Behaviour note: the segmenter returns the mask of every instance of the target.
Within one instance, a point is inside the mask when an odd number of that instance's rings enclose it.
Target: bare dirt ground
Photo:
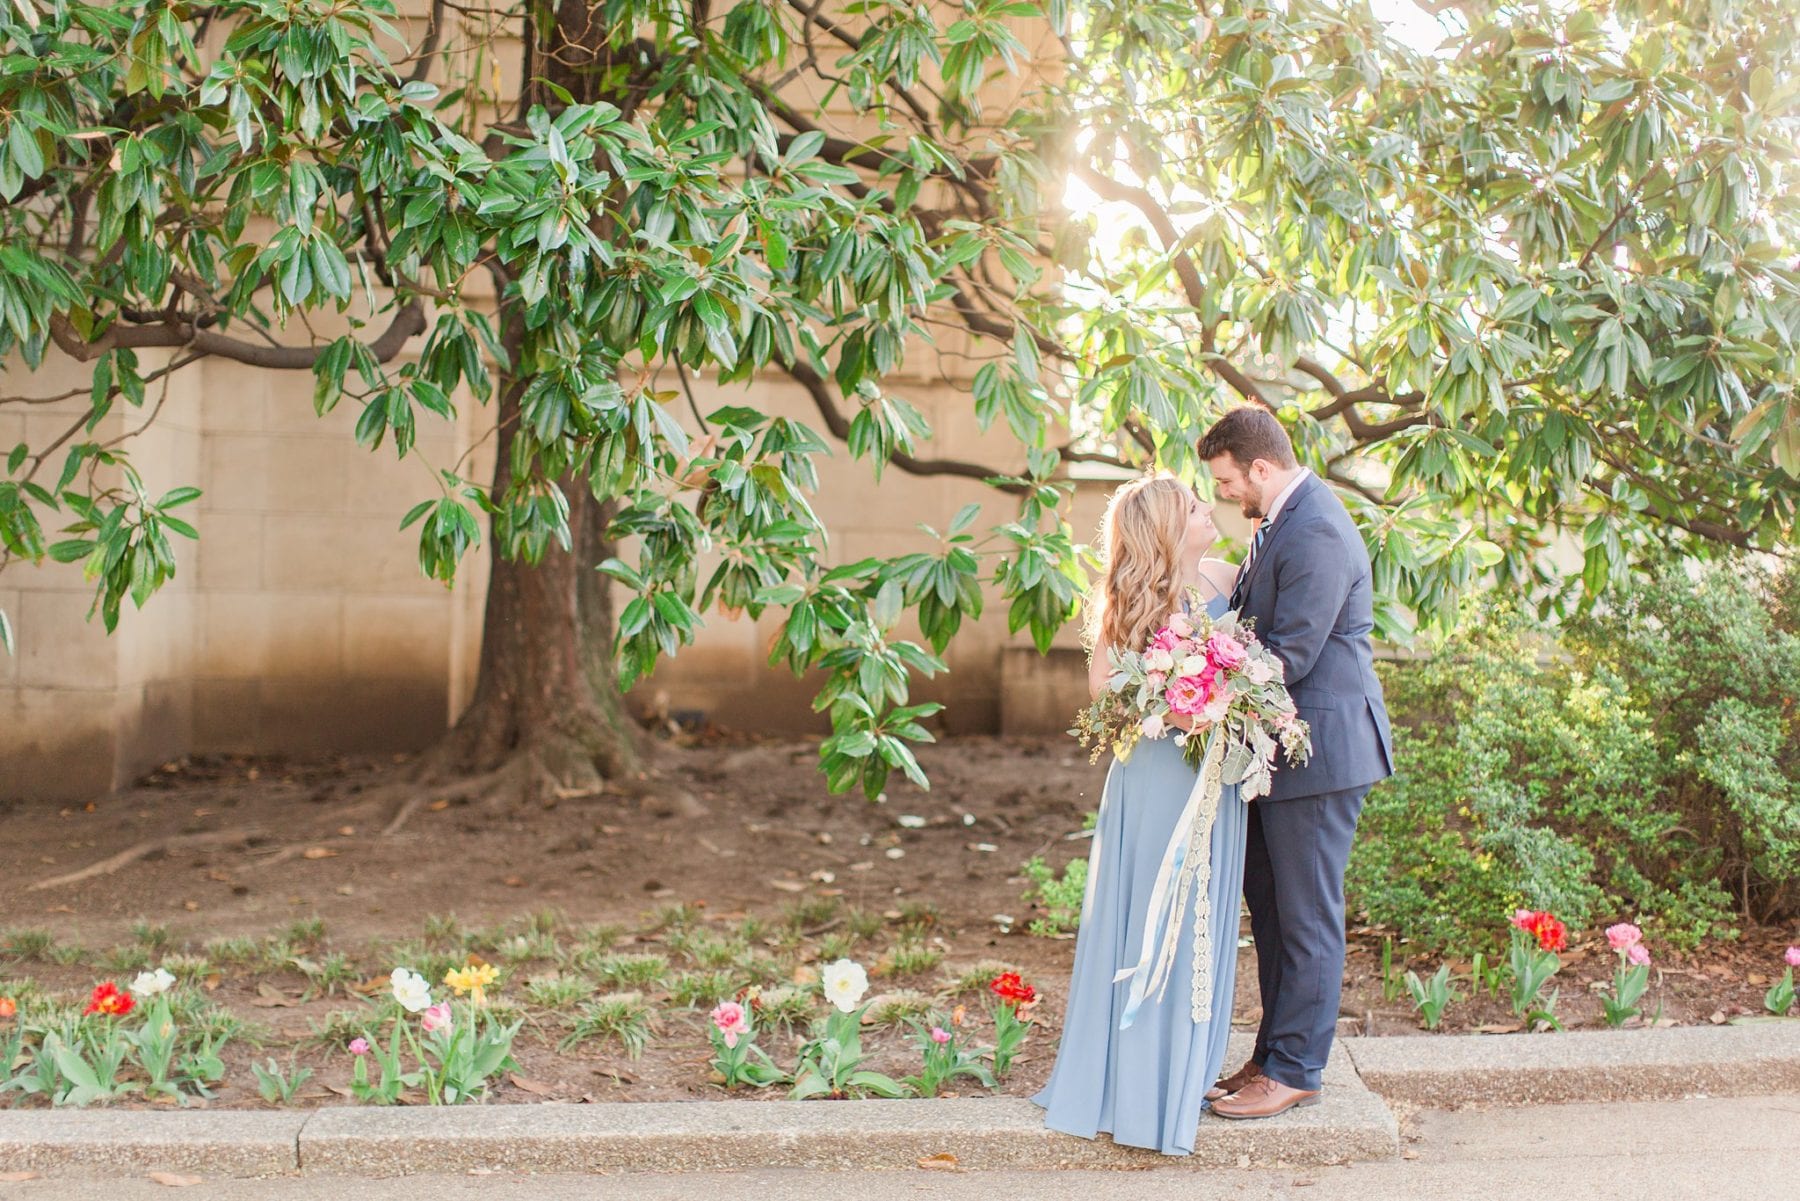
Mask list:
[[[279,936],[299,920],[322,919],[325,934],[296,948],[314,961],[341,952],[371,992],[394,964],[393,942],[421,939],[431,915],[453,915],[465,931],[524,932],[533,914],[571,941],[597,926],[617,926],[615,952],[665,953],[681,971],[669,907],[692,906],[692,926],[728,938],[749,917],[765,921],[754,950],[790,981],[841,949],[872,967],[873,993],[912,991],[985,1012],[979,992],[950,995],[950,982],[982,962],[1015,966],[1044,994],[1037,1030],[1002,1091],[1035,1092],[1049,1074],[1074,941],[1026,934],[1033,912],[1019,866],[1036,854],[1057,866],[1087,852],[1081,815],[1096,805],[1104,774],[1065,740],[965,738],[922,749],[930,792],[897,781],[881,803],[827,795],[812,741],[721,740],[665,753],[664,768],[711,809],[702,820],[659,815],[615,793],[561,799],[530,811],[419,795],[399,827],[386,783],[400,762],[207,759],[167,765],[124,793],[65,808],[15,803],[0,809],[0,929],[48,931],[61,955],[0,956],[0,990],[24,977],[68,998],[114,976],[124,983],[136,925],[167,926],[166,950],[196,953],[209,938]],[[660,1010],[648,1050],[633,1060],[614,1043],[558,1051],[570,1014],[524,1004],[517,1077],[498,1088],[496,1100],[664,1100],[714,1097],[702,1009],[682,1009],[652,994]],[[216,963],[203,982],[213,1000],[263,1027],[264,1047],[234,1042],[217,1104],[259,1104],[248,1059],[293,1058],[317,1073],[302,1097],[311,1104],[340,1102],[351,1062],[331,1032],[362,1006],[350,982],[321,998],[297,968]],[[1670,1023],[1714,1022],[1757,1012],[1785,935],[1764,931],[1688,956],[1662,955],[1647,1005]],[[1359,930],[1353,943],[1343,1008],[1345,1033],[1412,1034],[1419,1028],[1407,998],[1383,999],[1379,931]],[[1559,1015],[1570,1028],[1602,1024],[1590,985],[1610,977],[1612,960],[1598,932],[1579,932],[1560,976]],[[870,1031],[871,1066],[900,1076],[916,1070],[917,1055],[896,1027]],[[1503,999],[1454,1004],[1443,1028],[1504,1030],[1516,1025]],[[526,957],[503,962],[502,994],[523,1005],[520,984],[558,969]],[[1252,1025],[1258,1015],[1253,949],[1241,948],[1237,1020]],[[761,1043],[785,1067],[798,1036],[771,1031]],[[39,885],[136,851],[146,852],[79,881]],[[904,942],[941,961],[914,968],[892,956]]]

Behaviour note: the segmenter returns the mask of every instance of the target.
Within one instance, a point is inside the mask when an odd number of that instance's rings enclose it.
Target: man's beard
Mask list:
[[[1266,514],[1258,501],[1247,501],[1240,504],[1240,511],[1246,519],[1254,520],[1264,518]]]

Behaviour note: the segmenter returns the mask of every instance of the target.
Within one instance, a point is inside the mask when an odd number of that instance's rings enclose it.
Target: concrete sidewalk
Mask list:
[[[1164,1171],[1397,1160],[1400,1128],[1386,1101],[1438,1110],[1471,1104],[1580,1100],[1621,1102],[1764,1093],[1800,1094],[1800,1021],[1728,1027],[1524,1036],[1441,1036],[1341,1041],[1326,1072],[1324,1103],[1263,1123],[1202,1120],[1194,1155],[1184,1159],[1048,1132],[1036,1107],[1021,1098],[800,1103],[738,1101],[580,1105],[547,1104],[385,1109],[344,1105],[316,1110],[0,1110],[0,1171],[34,1171],[61,1178],[130,1176],[158,1170],[223,1177],[290,1176],[375,1177],[466,1173],[707,1172],[756,1169],[911,1170],[920,1159],[949,1154],[965,1169],[1132,1168]],[[1249,1054],[1248,1039],[1233,1039],[1231,1063]]]
[[[1629,1197],[1636,1201],[1760,1201],[1790,1195],[1800,1174],[1800,1095],[1795,1096],[1420,1112],[1404,1159],[1321,1167],[1218,1168],[1199,1172],[1164,1165],[1140,1171],[831,1171],[761,1168],[741,1172],[524,1175],[509,1173],[435,1174],[393,1179],[300,1177],[227,1181],[214,1175],[176,1192],[143,1176],[80,1180],[53,1177],[0,1185],[0,1201],[167,1201],[171,1196],[220,1201],[414,1201],[671,1201],[734,1197],[770,1201],[816,1201],[828,1197],[859,1201],[992,1201],[996,1197],[1077,1197],[1090,1201],[1366,1201],[1479,1195],[1483,1201],[1580,1201]]]

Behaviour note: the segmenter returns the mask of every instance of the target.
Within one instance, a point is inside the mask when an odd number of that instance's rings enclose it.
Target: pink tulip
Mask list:
[[[447,1033],[451,1031],[453,1022],[450,1004],[446,1001],[428,1007],[423,1013],[421,1019],[422,1028],[427,1034],[441,1031]]]
[[[1619,923],[1608,928],[1605,932],[1609,944],[1614,951],[1623,951],[1641,942],[1642,933],[1639,927],[1630,923]]]
[[[1785,953],[1785,961],[1789,966],[1800,967],[1800,946],[1789,946]]]
[[[359,1057],[368,1054],[372,1048],[366,1039],[362,1037],[357,1037],[348,1044],[348,1049],[351,1054]]]
[[[1651,961],[1651,957],[1646,947],[1641,943],[1634,943],[1627,948],[1626,956],[1629,963],[1636,966],[1647,966]]]
[[[950,1040],[951,1036],[949,1032],[939,1027],[933,1026],[930,1031],[930,1036],[935,1044],[942,1045],[947,1044]]]
[[[734,1001],[726,1001],[721,1003],[711,1012],[710,1019],[722,1035],[727,1048],[734,1048],[739,1037],[750,1033],[750,1026],[742,1005]]]

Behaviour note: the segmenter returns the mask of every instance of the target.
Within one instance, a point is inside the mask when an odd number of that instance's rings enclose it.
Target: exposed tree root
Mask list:
[[[110,874],[148,856],[161,852],[245,842],[263,836],[262,830],[250,826],[230,829],[152,839],[134,845],[113,855],[73,872],[40,880],[28,886],[30,891],[40,891]]]

